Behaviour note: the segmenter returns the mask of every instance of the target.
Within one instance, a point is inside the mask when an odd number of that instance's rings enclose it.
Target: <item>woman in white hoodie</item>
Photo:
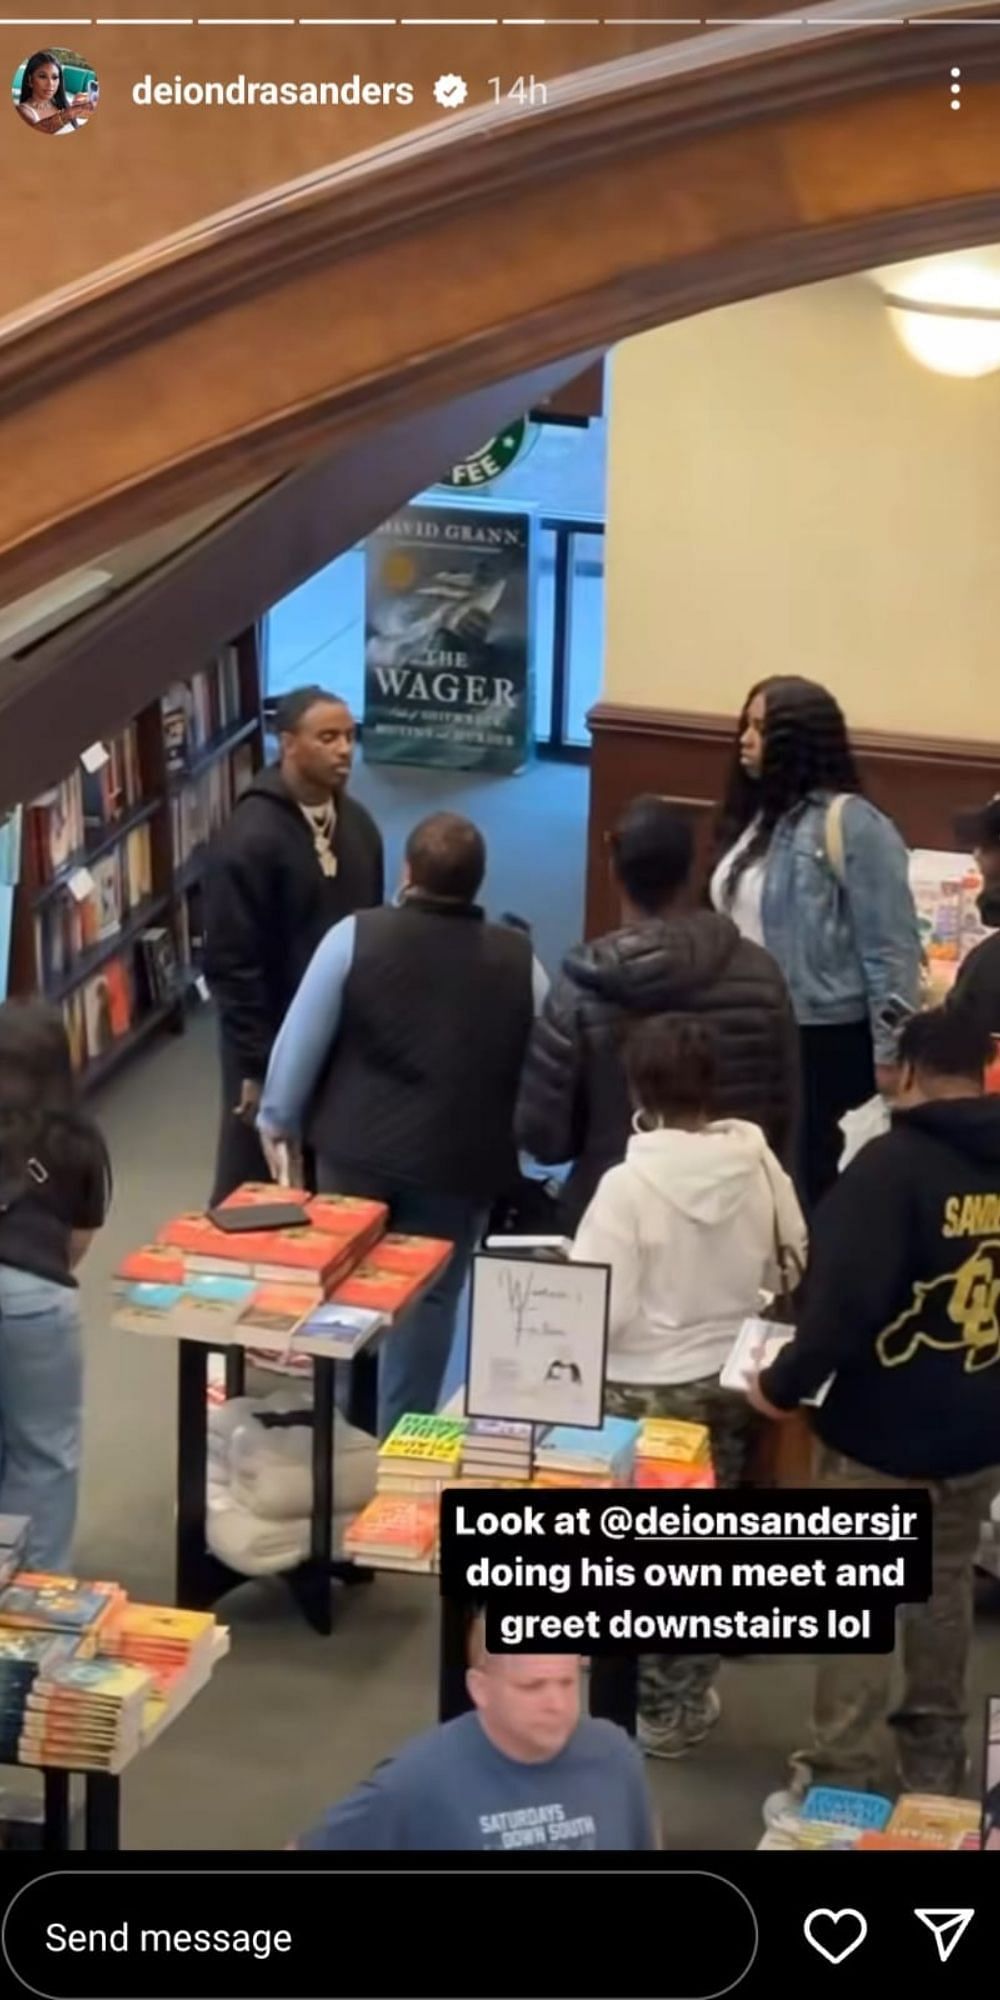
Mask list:
[[[721,1388],[718,1378],[744,1320],[759,1310],[761,1292],[779,1289],[779,1249],[805,1263],[806,1229],[794,1188],[756,1125],[738,1120],[712,1121],[714,1054],[711,1031],[703,1024],[660,1015],[639,1022],[626,1043],[626,1068],[635,1115],[625,1160],[604,1175],[576,1234],[574,1258],[611,1266],[610,1330],[606,1390],[607,1412],[632,1418],[665,1417],[706,1424],[719,1486],[735,1485],[741,1480],[755,1417],[744,1396]],[[644,1657],[640,1667],[639,1738],[648,1755],[680,1756],[705,1737],[720,1713],[716,1658]]]

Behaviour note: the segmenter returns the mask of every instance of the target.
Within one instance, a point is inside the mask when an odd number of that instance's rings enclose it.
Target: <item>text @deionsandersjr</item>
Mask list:
[[[640,1647],[650,1651],[776,1653],[888,1652],[893,1648],[896,1608],[930,1596],[932,1519],[930,1493],[908,1490],[896,1500],[877,1490],[834,1494],[791,1490],[770,1495],[621,1492],[612,1496],[565,1489],[530,1494],[445,1492],[441,1506],[441,1594],[486,1609],[486,1642],[491,1651],[629,1653]]]

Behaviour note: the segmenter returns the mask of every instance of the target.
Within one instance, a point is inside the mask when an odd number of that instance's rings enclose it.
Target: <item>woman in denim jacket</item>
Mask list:
[[[799,1027],[802,1065],[800,1187],[808,1207],[815,1203],[836,1178],[842,1142],[840,1119],[880,1090],[890,1097],[895,1086],[895,1027],[882,1014],[889,1000],[920,1004],[921,944],[909,879],[907,848],[893,823],[863,796],[842,711],[828,691],[801,678],[778,676],[752,688],[741,716],[737,759],[719,826],[719,859],[710,884],[713,904],[733,918],[742,933],[769,948],[785,974]]]

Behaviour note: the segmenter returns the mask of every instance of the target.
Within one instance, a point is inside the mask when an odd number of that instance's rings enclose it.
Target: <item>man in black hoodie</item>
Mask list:
[[[992,1040],[977,1011],[954,1001],[909,1020],[899,1041],[902,1085],[890,1131],[863,1147],[815,1213],[810,1266],[794,1338],[750,1392],[753,1404],[772,1419],[785,1415],[835,1377],[812,1422],[820,1440],[818,1482],[837,1489],[920,1486],[932,1492],[935,1518],[932,1598],[903,1610],[904,1694],[892,1721],[904,1790],[957,1795],[965,1778],[965,1677],[971,1637],[973,1568],[981,1530],[1000,1482],[1000,1099],[983,1093]],[[793,1760],[795,1794],[811,1783],[879,1790],[883,1781],[876,1735],[887,1712],[892,1657],[833,1657],[819,1670],[810,1747]]]
[[[337,921],[384,901],[384,860],[381,836],[369,813],[346,794],[357,736],[353,717],[343,700],[314,686],[289,693],[279,704],[275,722],[281,750],[278,763],[265,769],[244,793],[210,849],[205,886],[206,949],[204,971],[219,1013],[223,1101],[213,1200],[220,1201],[243,1181],[269,1179],[255,1124],[272,1047],[302,977],[321,939]]]
[[[621,904],[622,928],[569,953],[532,1036],[517,1112],[517,1135],[520,1146],[543,1165],[574,1163],[566,1186],[563,1227],[573,1233],[604,1173],[623,1159],[632,1120],[621,1049],[625,1031],[639,1018],[661,1014],[707,1022],[715,1032],[717,1116],[744,1118],[761,1125],[774,1151],[787,1163],[794,1144],[797,1107],[798,1037],[784,978],[769,952],[742,937],[730,919],[709,910],[684,910],[681,905],[692,874],[694,847],[690,820],[665,800],[648,795],[632,802],[611,837],[611,867]]]

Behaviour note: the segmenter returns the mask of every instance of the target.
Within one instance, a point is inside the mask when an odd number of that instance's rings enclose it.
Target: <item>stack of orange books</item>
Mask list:
[[[332,1295],[335,1303],[371,1309],[393,1315],[400,1313],[433,1279],[448,1261],[452,1253],[452,1245],[442,1240],[389,1234],[383,1237],[370,1255],[336,1286]]]

